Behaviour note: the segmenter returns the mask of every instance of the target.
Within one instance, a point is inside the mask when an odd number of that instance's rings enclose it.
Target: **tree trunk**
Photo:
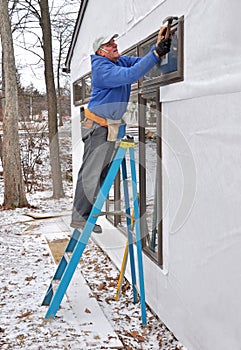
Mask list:
[[[0,0],[0,28],[2,47],[4,75],[5,99],[5,107],[3,113],[3,159],[4,181],[4,207],[9,208],[23,207],[28,205],[25,192],[21,166],[19,138],[18,133],[18,104],[17,93],[16,70],[10,21],[8,10],[8,0]]]
[[[53,185],[53,198],[59,199],[64,196],[62,180],[60,163],[59,152],[59,147],[57,113],[57,102],[55,86],[54,82],[53,65],[52,53],[51,28],[49,12],[48,0],[40,0],[41,21],[40,24],[42,29],[43,37],[43,45],[45,68],[45,77],[47,97],[48,111],[49,142],[50,144],[50,160],[52,177]]]
[[[3,149],[2,144],[2,138],[0,134],[0,159],[2,163],[3,161],[3,156],[2,153],[3,155],[2,147]]]
[[[63,126],[62,113],[62,98],[61,94],[60,79],[60,75],[61,53],[62,40],[61,39],[62,35],[60,33],[59,42],[59,52],[57,66],[57,83],[58,101],[58,106],[59,122],[59,126]]]

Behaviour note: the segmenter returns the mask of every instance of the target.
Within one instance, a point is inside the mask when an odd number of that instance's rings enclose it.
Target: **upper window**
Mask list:
[[[78,106],[79,105],[84,103],[88,101],[91,95],[92,84],[91,83],[91,75],[90,73],[73,83],[73,91],[74,105]]]
[[[140,82],[143,87],[151,84],[151,85],[155,84],[164,85],[183,80],[183,17],[182,17],[172,24],[171,29],[171,40],[172,38],[171,48],[170,52],[146,74]],[[156,42],[158,31],[152,35],[139,46],[139,52],[140,56],[143,56],[149,52],[151,48]]]

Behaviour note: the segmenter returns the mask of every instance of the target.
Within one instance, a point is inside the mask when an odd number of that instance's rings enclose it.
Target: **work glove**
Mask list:
[[[170,51],[171,43],[171,38],[166,38],[168,39],[163,39],[158,43],[156,47],[156,51],[161,59],[162,56],[164,56]]]

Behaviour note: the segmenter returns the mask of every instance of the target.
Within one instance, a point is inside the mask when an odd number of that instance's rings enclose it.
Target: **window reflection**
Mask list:
[[[138,127],[138,105],[137,96],[133,97],[132,98],[128,104],[126,113],[124,114],[123,119],[125,122],[128,128]],[[129,131],[131,131],[130,129]]]
[[[88,77],[84,78],[84,90],[85,94],[84,98],[89,98],[91,95],[92,85],[91,80],[91,76],[86,76]]]
[[[76,104],[82,100],[82,88],[83,90],[82,81],[80,80],[76,82],[75,82],[73,86],[73,93],[74,103]]]
[[[145,124],[144,130],[145,136],[145,144],[144,148],[145,152],[145,156],[143,159],[145,170],[144,168],[145,176],[145,184],[140,188],[143,188],[145,192],[145,196],[141,194],[141,197],[145,198],[145,203],[141,204],[144,209],[142,224],[142,232],[145,231],[145,244],[147,248],[151,248],[152,252],[157,252],[157,207],[157,138],[157,114],[158,114],[156,102],[156,97],[150,97],[145,100],[144,116]]]

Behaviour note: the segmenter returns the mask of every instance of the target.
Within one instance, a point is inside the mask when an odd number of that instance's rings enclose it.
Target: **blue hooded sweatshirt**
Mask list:
[[[120,120],[125,112],[129,101],[131,86],[131,84],[137,81],[147,73],[160,59],[153,53],[155,45],[150,52],[143,57],[125,56],[120,56],[116,63],[102,56],[94,55],[91,56],[92,73],[92,94],[87,108],[97,115],[109,119]]]

